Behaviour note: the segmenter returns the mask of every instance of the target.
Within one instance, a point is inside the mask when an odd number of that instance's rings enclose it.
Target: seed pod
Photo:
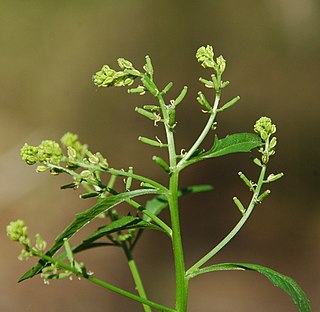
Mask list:
[[[239,210],[242,214],[243,216],[245,212],[246,211],[243,205],[237,197],[233,197],[233,200],[235,204]]]
[[[238,173],[239,176],[248,187],[251,190],[249,191],[254,191],[254,188],[251,181],[241,172]]]
[[[267,190],[259,196],[257,200],[260,204],[271,192],[270,190],[269,190]]]
[[[141,80],[144,86],[150,93],[156,97],[159,93],[158,89],[157,88],[153,82],[147,75],[143,75],[142,79]]]
[[[157,156],[153,156],[152,159],[153,160],[162,168],[167,172],[169,173],[170,172],[170,168],[168,164],[161,158]]]
[[[126,187],[125,185],[126,191],[129,191],[131,187],[132,181],[132,176],[128,176],[126,180]],[[129,167],[128,173],[131,174],[133,174],[133,167]]]
[[[157,147],[167,147],[168,145],[155,140],[140,136],[139,138],[138,136],[138,140],[149,145]]]
[[[226,103],[220,108],[216,111],[220,111],[219,112],[224,110],[232,106],[240,100],[240,98],[241,97],[237,96],[236,97]]]
[[[181,103],[187,93],[188,87],[186,86],[184,86],[178,97],[174,100],[174,105],[176,106]]]
[[[173,85],[172,81],[171,83],[170,81],[161,92],[161,94],[165,94],[169,92]]]

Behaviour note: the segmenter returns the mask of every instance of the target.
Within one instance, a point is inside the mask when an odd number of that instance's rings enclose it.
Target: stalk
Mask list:
[[[140,297],[144,299],[147,299],[147,297],[137,266],[132,254],[127,245],[126,242],[122,242],[122,244],[121,244],[128,261],[128,265],[135,283],[136,289]],[[145,312],[150,312],[152,311],[149,305],[143,304],[143,308]]]
[[[185,167],[184,166],[188,160],[202,143],[210,131],[215,119],[217,112],[218,107],[220,100],[220,93],[216,93],[216,94],[212,110],[210,114],[210,116],[204,128],[198,138],[193,145],[189,150],[185,156],[180,160],[177,166],[178,169],[181,170]]]
[[[158,94],[157,96],[165,122],[164,123],[167,139],[169,157],[169,161],[171,173],[169,183],[168,201],[170,213],[172,233],[172,242],[174,258],[176,282],[176,312],[186,312],[187,308],[188,290],[188,280],[186,279],[184,257],[183,246],[182,244],[178,203],[178,192],[179,170],[177,170],[175,143],[173,130],[169,125],[169,118],[165,102],[161,94]]]
[[[185,312],[187,308],[188,290],[188,280],[186,279],[184,257],[181,235],[179,215],[177,189],[178,191],[178,172],[174,172],[170,179],[170,193],[168,197],[172,229],[172,238],[174,258],[176,279],[176,310],[179,312]]]
[[[121,295],[154,308],[160,311],[169,312],[176,312],[175,310],[149,300],[133,294],[118,287],[108,283],[93,276],[83,274],[79,272],[72,266],[51,257],[45,254],[39,252],[32,248],[31,250],[32,254],[48,262],[56,265],[60,268],[73,273],[78,276],[86,279],[91,282],[111,291],[112,291]]]
[[[266,171],[266,165],[264,165],[261,170],[257,186],[253,194],[252,198],[246,211],[243,216],[233,229],[229,233],[223,240],[210,251],[190,268],[189,268],[187,272],[187,276],[191,276],[193,272],[208,261],[230,242],[233,237],[238,233],[248,219],[257,203],[258,196],[259,196],[265,175]]]

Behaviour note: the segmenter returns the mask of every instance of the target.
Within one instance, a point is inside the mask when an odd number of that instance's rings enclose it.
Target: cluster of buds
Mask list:
[[[219,73],[220,75],[225,71],[226,67],[226,61],[223,57],[222,55],[221,55],[215,59],[214,58],[214,54],[213,47],[209,45],[205,47],[203,46],[198,49],[196,53],[196,57],[199,63],[201,63],[201,66],[205,68],[211,68],[215,70],[217,74]]]
[[[61,166],[61,162],[65,162],[68,169],[76,169],[84,165],[94,165],[99,169],[104,170],[108,168],[108,161],[99,153],[93,153],[89,151],[87,145],[81,144],[78,139],[78,135],[68,132],[62,136],[61,141],[62,146],[67,150],[66,156],[63,154],[62,149],[57,142],[50,140],[42,141],[40,145],[36,146],[31,146],[26,143],[22,148],[20,152],[23,161],[30,165],[38,164],[37,172],[42,172],[50,169],[51,174],[57,174],[63,171]]]
[[[123,58],[118,58],[118,64],[122,71],[117,71],[111,68],[107,65],[103,66],[100,71],[96,72],[93,76],[93,83],[99,87],[106,87],[115,86],[119,87],[124,86],[129,86],[133,84],[136,78],[141,76],[140,72],[134,68],[131,62]]]
[[[200,47],[197,51],[196,54],[197,61],[201,64],[202,67],[206,68],[213,69],[215,73],[211,75],[211,80],[208,80],[201,77],[199,80],[208,88],[214,88],[218,95],[224,87],[225,88],[229,83],[228,81],[222,81],[221,77],[224,72],[226,68],[226,61],[222,55],[218,56],[215,60],[214,55],[213,47],[209,45]],[[203,101],[199,103],[204,106]]]
[[[34,247],[31,246],[30,240],[28,234],[28,228],[25,224],[23,220],[18,219],[18,220],[10,222],[6,229],[7,231],[7,235],[10,240],[18,242],[19,244],[23,246],[23,248],[20,253],[18,257],[19,260],[27,260],[31,255],[32,257],[32,249],[34,249],[40,252],[44,252],[46,248],[46,243],[39,234],[36,234],[35,239],[36,242]]]
[[[277,141],[276,137],[271,137],[276,131],[276,125],[272,123],[272,120],[268,117],[262,117],[258,120],[257,120],[254,126],[254,130],[261,138],[264,143],[264,144],[259,150],[260,153],[262,153],[262,161],[264,164],[268,163],[270,156],[274,155],[275,153],[275,147],[277,143]]]
[[[44,163],[48,161],[53,164],[59,165],[60,161],[61,161],[63,156],[62,151],[58,143],[54,141],[50,140],[43,140],[40,145],[36,146],[31,146],[26,143],[22,148],[20,152],[22,158],[27,164],[32,165],[38,163]]]

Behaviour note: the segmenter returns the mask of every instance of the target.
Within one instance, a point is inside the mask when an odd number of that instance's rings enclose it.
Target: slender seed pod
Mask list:
[[[232,106],[240,100],[240,96],[236,96],[236,97],[226,103],[220,108],[216,111],[220,112],[223,111],[228,108]]]
[[[173,83],[171,82],[169,82],[161,92],[162,95],[163,93],[163,95],[168,93],[173,86]]]
[[[237,197],[233,197],[233,200],[235,204],[239,210],[242,214],[243,216],[245,212],[246,211],[243,205]]]
[[[159,93],[159,91],[156,86],[153,82],[147,75],[143,75],[142,79],[141,80],[144,86],[152,95],[157,96]]]
[[[176,106],[181,103],[185,96],[186,96],[188,88],[187,86],[184,86],[178,97],[174,100],[174,105]]]
[[[250,190],[250,191],[254,191],[254,188],[251,181],[240,171],[238,174],[239,176]]]
[[[269,194],[270,196],[271,191],[269,190],[267,190],[261,194],[258,198],[257,200],[260,204]]]
[[[157,164],[167,172],[169,173],[170,172],[170,168],[168,164],[161,158],[157,156],[153,156],[152,159],[152,161],[153,159],[156,163]]]
[[[126,180],[126,187],[125,185],[126,191],[130,191],[130,190],[132,183],[132,176],[128,176]],[[133,174],[133,167],[129,167],[128,173],[131,174]]]
[[[168,122],[170,128],[173,129],[176,123],[175,114],[176,110],[175,112],[175,107],[174,105],[170,105],[168,108],[169,121]]]
[[[168,145],[155,140],[140,136],[139,135],[138,140],[146,144],[157,147],[167,147]]]
[[[135,107],[135,111],[143,116],[148,118],[149,119],[153,120],[160,121],[160,116],[159,116],[154,113],[152,113],[142,108]]]

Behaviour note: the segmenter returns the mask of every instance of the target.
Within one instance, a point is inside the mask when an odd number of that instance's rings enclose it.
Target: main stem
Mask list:
[[[178,183],[179,173],[174,171],[170,178],[170,182],[169,186],[170,192],[168,198],[171,219],[172,233],[172,238],[174,258],[176,279],[176,312],[185,312],[187,308],[188,290],[188,280],[186,279],[184,257],[181,235],[179,215],[178,204],[178,198],[177,194],[178,188]]]
[[[170,213],[172,233],[172,241],[174,258],[176,282],[176,312],[186,312],[187,308],[188,292],[188,281],[186,277],[185,270],[184,255],[181,234],[178,201],[178,193],[179,171],[177,165],[174,135],[172,127],[169,124],[169,118],[167,108],[164,100],[161,94],[158,94],[157,96],[163,115],[168,147],[169,159],[171,172],[169,184],[169,191],[167,194]]]

